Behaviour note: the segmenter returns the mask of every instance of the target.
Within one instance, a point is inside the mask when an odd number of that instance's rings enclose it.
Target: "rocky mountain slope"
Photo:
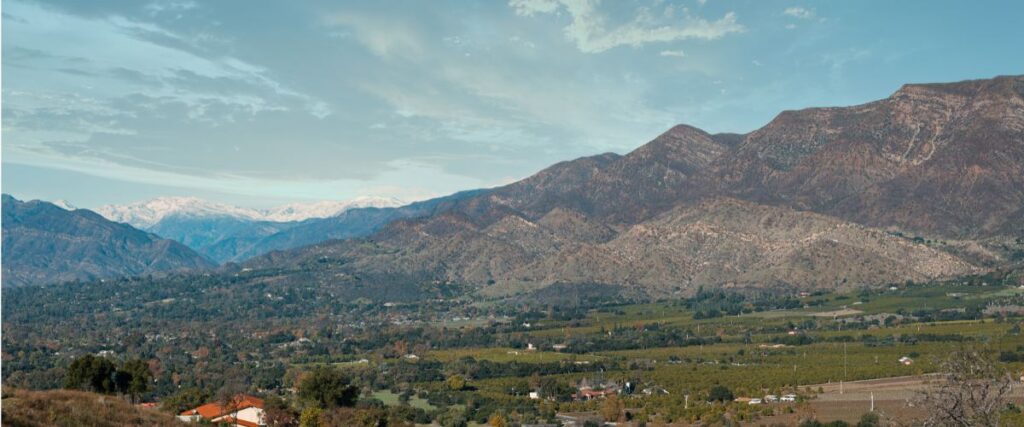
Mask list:
[[[560,283],[623,285],[650,293],[686,291],[700,285],[832,287],[872,285],[961,274],[1011,261],[1002,252],[985,247],[984,239],[1004,238],[1019,231],[1020,212],[1024,209],[1024,76],[946,84],[906,85],[887,99],[857,106],[784,112],[763,128],[746,135],[712,135],[690,126],[677,126],[627,155],[605,154],[557,164],[524,180],[457,201],[428,217],[395,221],[366,240],[329,243],[252,260],[251,267],[330,265],[335,278],[354,277],[472,284],[488,292],[512,292]]]
[[[213,264],[184,245],[134,228],[128,225],[110,221],[91,211],[82,209],[69,211],[49,203],[38,201],[23,202],[3,194],[2,209],[3,260],[3,287],[102,278],[210,268]]]
[[[954,238],[990,237],[1011,223],[1013,213],[1024,207],[1024,77],[1015,76],[946,84],[906,85],[887,99],[858,106],[843,108],[819,108],[786,112],[761,129],[746,136],[734,153],[717,161],[701,179],[702,195],[722,193],[753,200],[815,211],[874,226],[895,227],[921,234]]]

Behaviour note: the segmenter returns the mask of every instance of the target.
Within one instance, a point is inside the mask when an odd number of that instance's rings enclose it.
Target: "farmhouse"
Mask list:
[[[236,395],[226,406],[219,403],[208,403],[183,412],[178,415],[179,420],[187,422],[204,422],[243,427],[258,427],[265,426],[263,409],[264,403],[262,399],[247,395]]]
[[[607,396],[620,394],[621,390],[615,382],[607,382],[599,381],[592,385],[588,379],[584,378],[580,382],[577,389],[577,393],[572,394],[571,397],[575,400],[590,400],[599,398],[603,398]]]

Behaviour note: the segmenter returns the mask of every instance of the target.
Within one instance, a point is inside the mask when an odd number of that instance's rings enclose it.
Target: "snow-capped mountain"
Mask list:
[[[343,201],[323,201],[311,203],[299,203],[289,204],[267,209],[261,211],[264,220],[281,222],[290,221],[299,221],[311,218],[325,218],[335,216],[350,209],[359,208],[373,208],[396,207],[404,204],[401,200],[394,198],[371,197],[365,196]]]
[[[229,217],[252,220],[259,220],[262,216],[257,210],[213,202],[193,197],[162,197],[145,201],[122,205],[107,205],[95,210],[101,215],[113,221],[127,223],[136,227],[146,229],[153,226],[166,217],[178,215],[193,217]]]
[[[296,203],[265,209],[254,209],[213,202],[193,197],[161,197],[146,201],[122,205],[107,205],[95,210],[101,215],[113,221],[127,223],[140,228],[147,229],[153,227],[165,218],[173,216],[197,218],[222,217],[253,221],[269,221],[280,222],[299,221],[312,218],[324,218],[337,215],[349,209],[365,207],[395,207],[403,204],[400,200],[392,198],[362,197],[344,201],[325,201],[309,203]]]

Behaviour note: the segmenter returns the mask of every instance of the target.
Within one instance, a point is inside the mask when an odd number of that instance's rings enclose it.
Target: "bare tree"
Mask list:
[[[919,395],[919,403],[928,410],[929,417],[925,421],[926,426],[998,426],[1001,413],[1006,407],[1013,382],[1011,376],[994,362],[990,355],[975,350],[960,350],[951,353],[949,357],[941,366],[939,384],[925,389]]]

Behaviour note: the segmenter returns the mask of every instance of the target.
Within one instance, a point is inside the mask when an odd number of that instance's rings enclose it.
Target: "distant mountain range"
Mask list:
[[[349,207],[332,216],[294,221],[270,221],[271,214],[187,201],[107,210],[107,216],[137,223],[153,233],[182,241],[213,260],[243,262],[220,270],[233,283],[327,285],[336,297],[420,298],[436,286],[455,285],[481,296],[554,298],[589,289],[613,290],[625,295],[652,297],[692,293],[698,286],[778,288],[852,288],[949,277],[1001,268],[1019,268],[1024,262],[1024,75],[955,83],[906,85],[886,99],[851,107],[816,108],[783,112],[763,128],[747,134],[712,134],[680,124],[626,155],[609,153],[558,163],[523,180],[499,188],[471,191],[399,207]],[[8,235],[5,198],[5,274]]]
[[[557,164],[521,181],[454,202],[449,208],[430,216],[393,221],[369,238],[330,242],[252,259],[247,267],[301,271],[305,280],[331,281],[352,280],[353,286],[388,285],[398,282],[467,284],[490,296],[534,292],[553,284],[613,285],[634,293],[660,295],[691,291],[700,285],[723,286],[854,287],[952,276],[1020,262],[1024,197],[1024,76],[943,84],[906,85],[886,99],[857,106],[786,111],[764,127],[748,134],[710,134],[689,126],[677,126],[627,155],[605,154]]]
[[[213,268],[214,264],[180,243],[139,230],[127,225],[110,221],[89,210],[67,210],[50,203],[39,201],[22,202],[6,194],[2,196],[2,278],[4,287],[78,280],[83,281],[114,277],[165,273],[169,272]]]
[[[161,197],[142,202],[123,205],[106,205],[95,211],[113,221],[126,223],[144,229],[156,226],[167,217],[212,218],[230,218],[249,221],[272,222],[295,222],[315,218],[325,218],[337,215],[350,209],[371,207],[376,208],[395,207],[403,205],[402,201],[393,198],[363,197],[342,201],[323,201],[308,203],[294,203],[266,209],[246,208],[208,201],[193,197]]]
[[[265,252],[261,240],[276,234],[318,219],[331,218],[353,209],[377,209],[401,206],[403,202],[394,198],[362,197],[344,201],[327,201],[291,204],[265,209],[253,209],[212,202],[192,197],[163,197],[142,202],[124,205],[108,205],[97,209],[98,213],[113,221],[126,223],[161,236],[179,241],[207,257],[220,263],[237,260]],[[330,238],[331,232],[326,232],[320,240],[302,242],[306,244],[314,243]],[[355,231],[353,235],[367,235],[370,231]],[[291,248],[295,246],[271,246],[275,249]],[[279,241],[288,239],[274,238]]]

